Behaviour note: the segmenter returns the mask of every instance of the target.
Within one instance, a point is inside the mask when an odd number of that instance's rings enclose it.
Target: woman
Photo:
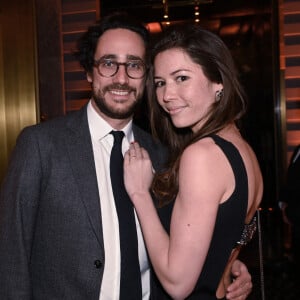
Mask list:
[[[159,280],[173,299],[220,299],[225,297],[225,290],[221,288],[217,289],[227,263],[241,238],[245,224],[251,221],[261,200],[263,189],[262,176],[254,152],[240,134],[237,123],[244,113],[246,106],[243,93],[231,55],[224,43],[215,35],[195,25],[189,25],[182,27],[170,28],[155,45],[152,54],[149,80],[150,118],[153,131],[170,148],[171,158],[168,170],[153,177],[151,163],[147,152],[136,143],[132,144],[125,156],[125,182],[127,191],[135,207],[141,225],[149,255]],[[175,199],[169,236],[162,226],[151,200],[152,191],[163,204]],[[246,243],[244,230],[242,243]]]

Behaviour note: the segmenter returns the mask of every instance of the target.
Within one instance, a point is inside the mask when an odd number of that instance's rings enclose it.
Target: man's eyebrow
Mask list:
[[[118,57],[116,55],[112,54],[107,54],[102,56],[101,55],[100,60],[103,59],[115,59]]]
[[[116,59],[118,59],[118,55],[114,54],[106,54],[102,56],[97,60],[110,59],[118,60]],[[133,60],[137,61],[136,60],[142,61],[144,60],[140,57],[135,55],[127,55],[126,58],[128,60]]]
[[[138,60],[143,61],[143,59],[141,57],[133,55],[127,55],[127,59],[132,60]]]

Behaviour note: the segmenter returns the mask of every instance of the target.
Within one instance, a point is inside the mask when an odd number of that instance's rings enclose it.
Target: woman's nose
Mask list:
[[[165,85],[164,91],[163,94],[163,100],[164,102],[168,102],[172,100],[174,98],[175,92],[174,88],[170,85]]]

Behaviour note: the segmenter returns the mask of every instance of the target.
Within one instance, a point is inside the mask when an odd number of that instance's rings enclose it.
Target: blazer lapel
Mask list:
[[[103,245],[103,238],[100,203],[98,187],[92,145],[87,118],[86,105],[79,113],[79,114],[68,123],[70,131],[66,141],[70,159],[70,163],[74,177],[76,181],[85,207],[92,226],[100,244]]]

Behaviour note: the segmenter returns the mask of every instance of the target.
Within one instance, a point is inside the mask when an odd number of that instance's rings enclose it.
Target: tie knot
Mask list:
[[[121,145],[122,143],[122,141],[124,136],[124,132],[122,131],[111,131],[110,133],[113,135],[114,139],[114,144],[117,144]]]

